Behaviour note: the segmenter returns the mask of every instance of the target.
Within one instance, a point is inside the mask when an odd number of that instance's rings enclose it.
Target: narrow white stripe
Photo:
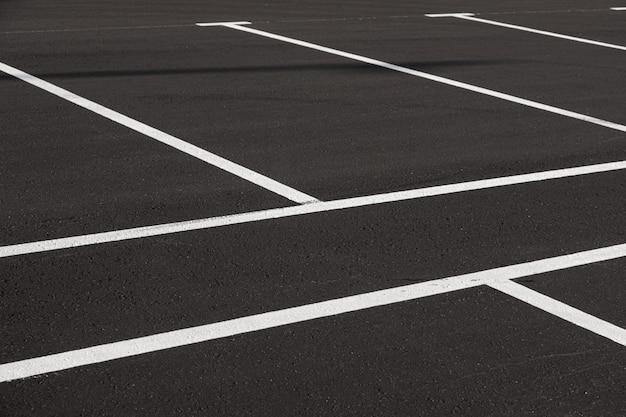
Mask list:
[[[226,24],[222,26],[293,44],[369,64],[448,85],[515,103],[552,113],[598,125],[619,131],[626,132],[626,126],[579,113],[574,112],[507,94],[461,82],[404,67],[374,59],[303,41],[259,30],[244,26]]]
[[[608,322],[574,308],[568,305],[537,292],[517,283],[510,281],[504,281],[487,284],[491,287],[518,299],[565,320],[611,340],[626,347],[626,330]]]
[[[195,25],[205,27],[218,26],[222,26],[230,24],[233,25],[244,25],[251,24],[251,22],[247,21],[236,21],[232,22],[218,22],[202,23],[198,23]]]
[[[466,16],[471,16],[475,15],[472,13],[440,13],[438,14],[425,14],[426,17],[437,18],[451,17]]]
[[[282,196],[292,201],[302,204],[319,201],[313,197],[303,193],[249,169],[182,140],[96,103],[15,68],[0,62],[0,71],[10,75],[81,107],[91,111],[135,131],[145,135],[214,166]]]
[[[286,325],[392,304],[502,281],[594,263],[626,256],[626,244],[622,244],[588,251],[472,273],[362,294],[229,320],[221,322],[90,347],[72,351],[29,359],[0,365],[0,382],[8,381],[138,355]]]
[[[0,246],[0,258],[63,249],[120,241],[210,228],[323,212],[415,199],[528,183],[613,171],[626,169],[626,161],[592,165],[480,180],[387,193],[316,203],[299,206],[271,209],[223,216],[134,228],[84,235],[4,246]]]
[[[547,31],[539,30],[521,26],[503,23],[491,20],[473,17],[471,14],[466,14],[460,13],[458,14],[450,14],[449,17],[455,17],[461,19],[483,23],[532,33],[573,41],[577,42],[626,51],[626,46],[624,46],[575,37]]]
[[[626,7],[612,7],[609,9],[616,11],[625,11],[626,9]]]

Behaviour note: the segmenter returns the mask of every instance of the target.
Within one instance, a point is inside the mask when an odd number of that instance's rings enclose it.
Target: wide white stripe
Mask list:
[[[409,300],[480,285],[481,281],[464,280],[460,278],[456,280],[441,280],[412,285],[412,286],[364,294],[239,318],[216,323],[102,345],[26,360],[0,365],[0,383],[17,379],[117,359],[203,342],[236,335],[345,313],[397,302]]]
[[[0,365],[0,382],[4,382],[57,371],[193,344],[256,331],[397,303],[478,286],[538,274],[619,258],[626,256],[626,244],[622,244],[603,248],[514,265],[372,292],[234,319],[221,322],[163,333],[24,360]]]
[[[571,36],[547,31],[534,29],[522,26],[509,24],[496,21],[479,18],[475,18],[473,14],[463,13],[452,13],[454,14],[438,15],[425,15],[429,17],[453,17],[461,19],[503,27],[552,37],[598,46],[626,51],[626,46],[618,45]]]
[[[626,169],[626,161],[591,165],[473,181],[394,192],[308,204],[306,205],[272,209],[201,219],[119,230],[11,245],[0,246],[0,258],[63,249],[169,234],[266,220],[380,204],[435,196],[536,182],[592,174]]]
[[[399,72],[474,92],[530,107],[552,113],[598,125],[623,132],[626,132],[626,125],[616,123],[590,116],[533,101],[507,94],[423,72],[359,55],[283,36],[259,30],[244,26],[229,24],[225,24],[222,26],[234,29],[316,50]]]
[[[503,281],[487,284],[491,287],[565,320],[611,340],[626,347],[626,330],[615,325],[579,310],[519,284],[511,281]]]
[[[10,75],[81,107],[91,111],[126,127],[149,137],[214,166],[280,195],[292,201],[302,204],[318,201],[317,199],[240,165],[205,150],[129,117],[68,91],[4,63],[0,63],[0,71]]]

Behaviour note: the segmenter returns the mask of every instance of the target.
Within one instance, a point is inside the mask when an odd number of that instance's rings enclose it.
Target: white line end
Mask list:
[[[426,17],[436,18],[445,17],[467,17],[476,15],[473,13],[445,13],[443,14],[425,14]]]
[[[611,7],[610,10],[619,11],[626,11],[626,7]]]
[[[202,23],[198,23],[194,24],[197,26],[204,27],[218,26],[235,25],[248,25],[252,24],[251,22],[247,21],[233,21],[231,22],[216,22]]]

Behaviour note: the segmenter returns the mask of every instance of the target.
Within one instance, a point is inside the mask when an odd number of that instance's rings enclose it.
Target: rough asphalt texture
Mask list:
[[[321,199],[328,200],[626,159],[626,134],[489,97],[226,28],[198,28],[193,23],[247,20],[256,28],[401,65],[626,125],[626,53],[457,19],[426,19],[424,13],[475,12],[482,17],[626,46],[626,12],[610,12],[620,2],[590,1],[465,2],[461,1],[135,1],[0,1],[0,61],[18,68]],[[0,363],[4,363],[355,294],[612,245],[626,243],[626,181],[624,171],[352,209],[67,250],[0,259]],[[626,416],[626,353],[624,347],[488,288],[480,287],[418,300],[0,384],[0,416],[191,416],[196,415],[339,416]],[[292,202],[11,77],[0,74],[0,245],[289,206]],[[626,327],[625,259],[525,278],[518,282],[617,325]]]

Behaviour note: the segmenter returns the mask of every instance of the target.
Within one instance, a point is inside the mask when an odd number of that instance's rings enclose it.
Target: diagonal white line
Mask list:
[[[558,33],[535,29],[517,25],[510,24],[474,17],[474,15],[470,13],[451,13],[449,14],[427,14],[428,17],[450,17],[482,23],[527,32],[552,37],[598,46],[620,50],[626,51],[626,46],[617,45],[588,39],[561,34]]]
[[[353,208],[422,198],[536,182],[626,169],[626,160],[609,163],[591,165],[473,181],[387,193],[315,203],[304,205],[250,212],[231,215],[149,226],[47,240],[4,246],[0,246],[0,258],[113,242],[232,225],[309,214]]]
[[[606,321],[581,311],[577,309],[517,283],[510,281],[488,283],[489,286],[558,317],[622,345],[626,347],[626,330]]]
[[[308,48],[354,60],[406,74],[485,95],[533,108],[598,125],[623,132],[626,132],[626,125],[616,123],[549,105],[488,89],[442,77],[393,64],[359,55],[284,36],[239,25],[233,24],[224,24],[223,26],[233,29]],[[202,23],[195,23],[201,27]]]
[[[238,318],[230,320],[91,347],[4,364],[0,365],[0,383],[37,375],[118,359],[184,346],[256,331],[392,304],[483,285],[489,285],[508,280],[619,258],[626,256],[626,244],[597,249],[461,275],[341,298]]]
[[[18,69],[0,62],[0,71],[12,76],[90,111],[158,141],[205,162],[293,201],[302,204],[318,201],[317,199],[263,175],[203,149],[182,140],[150,126],[61,88]]]
[[[221,322],[107,344],[0,365],[0,383],[17,379],[138,355],[237,335],[316,319],[429,296],[480,285],[482,281],[469,278],[457,277],[421,283],[409,286],[363,294],[249,316]]]

